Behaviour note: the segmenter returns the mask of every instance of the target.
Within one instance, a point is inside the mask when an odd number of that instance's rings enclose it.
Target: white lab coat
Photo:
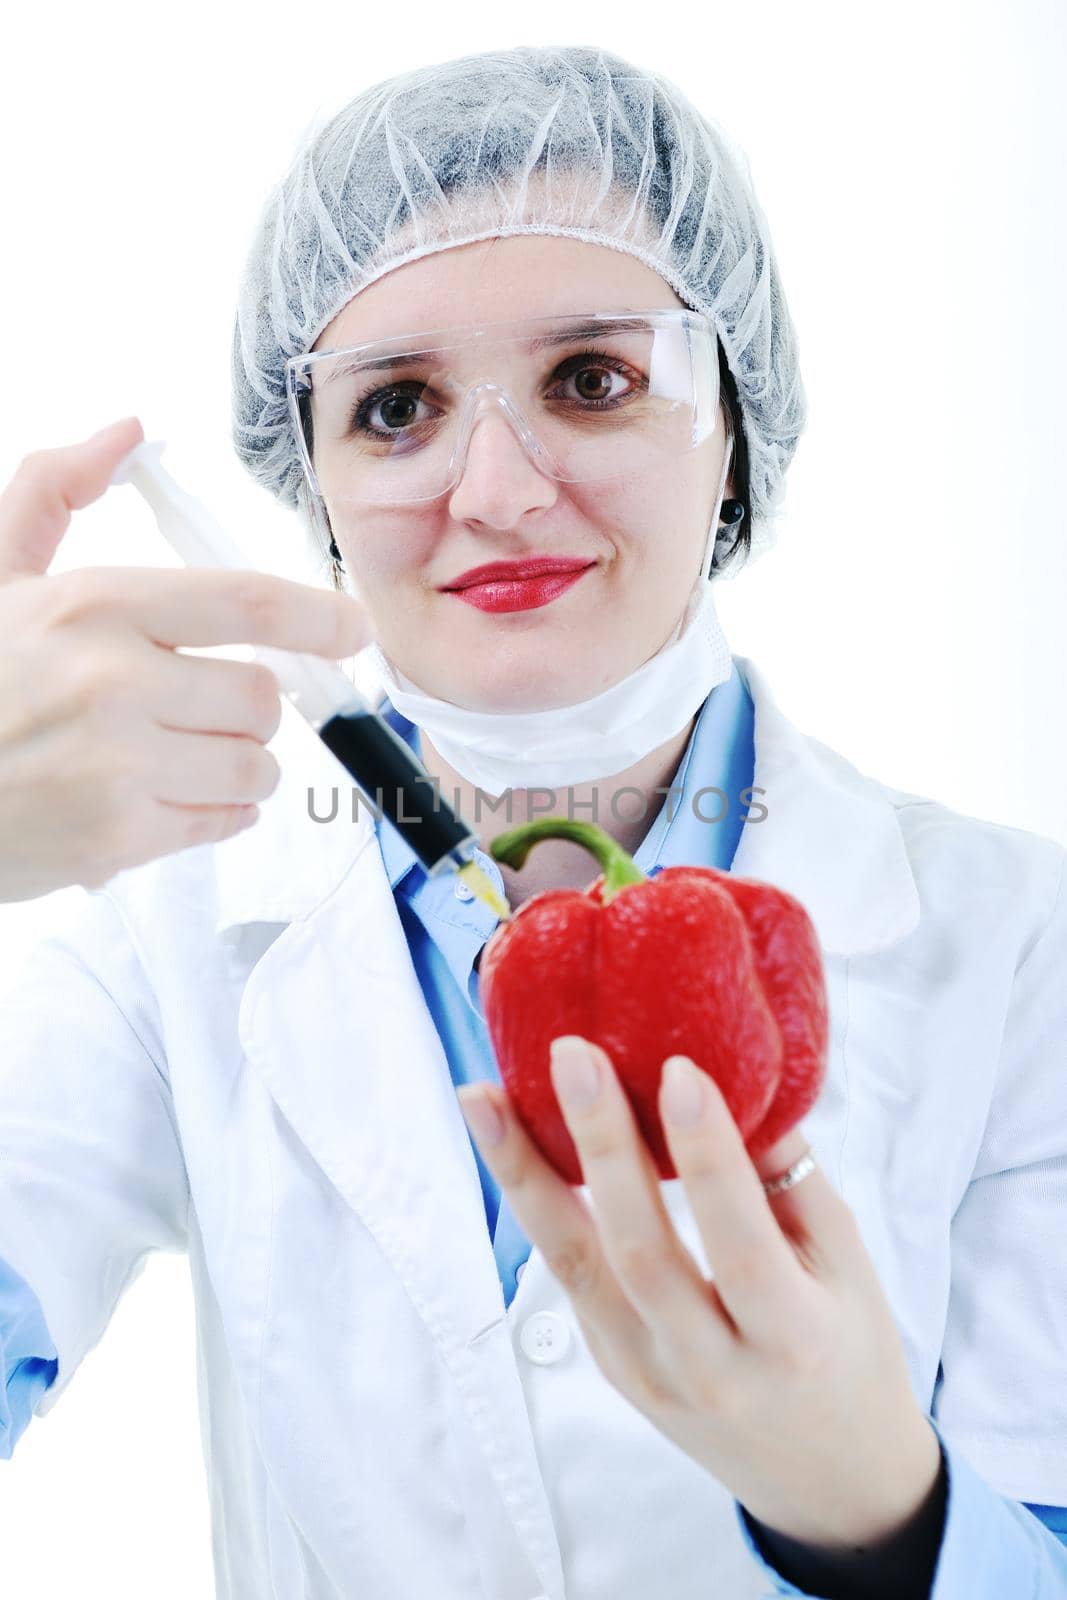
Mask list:
[[[598,1372],[563,1293],[534,1249],[512,1305],[504,1309],[475,1163],[441,1044],[421,993],[365,808],[354,825],[344,800],[332,825],[309,820],[306,788],[315,782],[320,815],[339,772],[306,727],[288,712],[276,739],[285,775],[253,831],[121,874],[85,901],[80,926],[34,951],[0,1021],[0,1252],[35,1288],[60,1355],[58,1380],[37,1410],[51,1410],[151,1249],[188,1249],[196,1304],[201,1420],[213,1520],[218,1593],[225,1600],[713,1600],[755,1600],[768,1586],[741,1539],[732,1496],[641,1416]],[[803,1127],[828,1176],[856,1213],[899,1327],[917,1397],[993,1486],[1020,1499],[1067,1503],[1067,1302],[1062,1253],[1067,1182],[1067,914],[1061,846],[882,786],[786,720],[751,662],[738,658],[755,700],[756,781],[769,816],[745,828],[733,870],[786,887],[809,908],[823,947],[832,1021],[828,1081]],[[663,1185],[675,1227],[708,1271],[679,1181]]]

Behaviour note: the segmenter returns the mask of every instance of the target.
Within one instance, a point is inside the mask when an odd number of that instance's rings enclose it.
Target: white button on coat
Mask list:
[[[564,1318],[552,1312],[538,1312],[526,1319],[521,1326],[519,1340],[521,1348],[529,1360],[539,1365],[552,1365],[562,1360],[570,1347],[571,1333],[568,1324]]]
[[[35,1290],[59,1353],[59,1376],[36,1410],[55,1407],[152,1249],[188,1252],[202,1371],[201,1401],[219,1600],[471,1599],[544,1600],[759,1600],[769,1583],[743,1542],[733,1495],[660,1433],[598,1372],[567,1296],[533,1249],[518,1297],[505,1309],[474,1156],[439,1038],[419,985],[369,818],[310,824],[306,788],[336,783],[334,760],[286,702],[274,741],[283,776],[249,832],[126,871],[82,899],[77,923],[30,952],[0,1004],[0,1254]],[[1067,1027],[1067,854],[1055,843],[882,786],[786,720],[751,662],[735,657],[755,700],[755,782],[768,815],[744,828],[733,871],[791,890],[808,908],[823,948],[831,1020],[827,1083],[803,1127],[826,1176],[851,1206],[897,1322],[916,1396],[993,1487],[1022,1501],[1067,1504],[1067,1284],[1061,1262],[1067,1179],[1063,1108]],[[522,1339],[548,1316],[570,1331],[566,1359],[539,1363]],[[674,1226],[700,1261],[699,1239],[679,1181],[661,1185]]]

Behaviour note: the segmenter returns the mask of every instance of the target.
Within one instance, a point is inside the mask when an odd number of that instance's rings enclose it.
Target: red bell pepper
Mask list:
[[[768,1149],[804,1115],[817,1098],[825,1074],[828,1016],[820,950],[811,920],[800,901],[774,886],[710,868],[676,865],[649,879],[620,845],[594,824],[553,817],[507,830],[489,845],[494,858],[520,871],[533,844],[548,837],[568,838],[590,849],[603,871],[586,890],[552,889],[533,895],[488,940],[478,975],[484,1015],[504,1085],[516,1113],[543,1155],[570,1184],[583,1184],[578,1156],[555,1097],[549,1071],[549,1041],[562,1034],[578,1034],[600,1045],[610,1057],[662,1179],[677,1177],[657,1111],[663,1062],[672,1054],[686,1055],[717,1082],[752,1157]]]

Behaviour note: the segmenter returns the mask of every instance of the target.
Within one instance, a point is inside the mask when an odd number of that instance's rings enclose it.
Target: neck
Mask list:
[[[696,714],[677,734],[622,773],[581,784],[556,788],[511,789],[498,797],[488,796],[457,773],[438,753],[425,731],[419,730],[422,759],[427,772],[438,780],[443,798],[457,807],[487,853],[494,837],[522,823],[553,815],[594,822],[632,854],[641,845],[666,797],[662,791],[671,784],[695,725]],[[570,840],[542,840],[519,873],[503,864],[499,865],[510,906],[514,909],[533,894],[549,888],[587,888],[597,873],[588,851]]]

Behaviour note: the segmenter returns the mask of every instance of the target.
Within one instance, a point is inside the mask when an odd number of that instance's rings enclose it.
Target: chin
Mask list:
[[[588,697],[593,692],[571,681],[562,683],[552,675],[540,676],[526,666],[513,665],[505,659],[496,659],[487,669],[484,678],[470,670],[461,683],[434,689],[434,693],[454,704],[475,712],[520,714],[557,709]],[[433,680],[443,682],[442,677],[434,673]]]
[[[634,669],[623,661],[595,671],[596,642],[587,640],[587,658],[562,643],[549,652],[541,642],[531,648],[531,641],[516,636],[510,641],[500,638],[494,646],[474,649],[458,644],[446,663],[428,660],[400,669],[428,693],[473,712],[522,714],[551,711],[568,707],[599,695]]]

